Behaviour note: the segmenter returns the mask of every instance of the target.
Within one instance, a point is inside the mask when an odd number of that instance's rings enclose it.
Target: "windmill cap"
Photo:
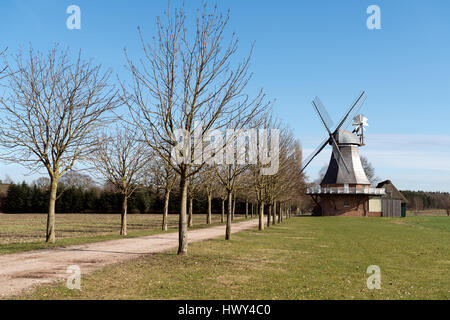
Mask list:
[[[343,130],[339,130],[338,134],[337,139],[338,144],[350,144],[359,145],[362,143],[361,142],[358,136],[353,133],[349,131]]]

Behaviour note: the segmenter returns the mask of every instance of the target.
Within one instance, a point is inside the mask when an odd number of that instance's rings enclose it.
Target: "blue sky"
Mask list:
[[[255,45],[251,68],[254,76],[248,90],[253,93],[262,87],[270,99],[275,99],[274,112],[291,126],[304,147],[305,157],[325,136],[325,132],[311,106],[311,100],[318,94],[336,122],[362,89],[367,92],[367,99],[361,111],[368,117],[367,144],[361,151],[373,164],[379,178],[390,179],[401,189],[414,189],[450,191],[450,89],[450,1],[436,1],[406,0],[288,1],[221,0],[207,4],[217,4],[221,10],[232,10],[228,30],[237,32],[240,40],[240,54],[245,55],[253,41]],[[84,56],[111,68],[122,77],[127,77],[124,67],[124,47],[134,58],[140,54],[136,26],[140,26],[148,40],[155,32],[155,18],[168,8],[166,1],[42,0],[1,0],[0,5],[0,47],[7,46],[12,54],[21,46],[27,47],[29,43],[41,50],[47,50],[56,42],[75,51],[81,48]],[[66,25],[66,8],[71,4],[79,5],[82,15],[82,30],[67,30]],[[381,8],[381,30],[370,30],[366,27],[367,7],[373,3]],[[21,166],[0,164],[0,179],[7,174],[15,180],[33,180]],[[313,161],[307,172],[313,180],[319,169],[328,162],[331,150],[326,150]],[[186,1],[187,13],[192,16],[202,1]],[[174,7],[179,1],[172,1]]]

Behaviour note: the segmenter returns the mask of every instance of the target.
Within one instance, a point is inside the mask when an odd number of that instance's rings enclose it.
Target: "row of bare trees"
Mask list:
[[[11,59],[5,59],[4,95],[0,96],[0,143],[3,148],[1,159],[22,164],[34,171],[46,170],[50,180],[50,197],[46,238],[48,242],[55,242],[55,205],[59,179],[76,167],[91,168],[122,193],[123,201],[121,234],[126,235],[127,198],[140,186],[150,185],[164,192],[165,203],[161,229],[166,230],[170,195],[176,184],[180,193],[179,234],[178,254],[187,254],[187,227],[192,224],[192,199],[196,193],[205,192],[208,199],[207,223],[211,223],[211,203],[214,196],[222,198],[222,222],[224,218],[226,201],[226,240],[231,238],[231,223],[235,210],[236,196],[246,198],[246,215],[249,203],[259,210],[260,230],[264,228],[264,215],[268,207],[267,227],[282,220],[283,214],[287,214],[300,198],[303,189],[303,178],[300,173],[301,149],[289,130],[271,116],[269,103],[261,90],[253,98],[245,92],[251,77],[249,67],[251,52],[239,63],[237,54],[238,38],[226,30],[230,14],[222,15],[215,7],[211,10],[205,5],[196,18],[192,31],[183,8],[167,11],[164,21],[158,17],[156,24],[157,32],[152,42],[147,42],[139,29],[142,57],[134,60],[124,51],[131,82],[120,81],[114,86],[110,80],[112,72],[82,58],[81,52],[73,59],[67,50],[60,50],[57,45],[45,55],[30,48],[26,54],[20,52]],[[281,130],[276,150],[271,150],[272,161],[278,161],[278,171],[271,175],[262,174],[267,163],[262,154],[258,154],[256,163],[213,164],[196,151],[201,150],[203,139],[189,139],[196,136],[202,137],[212,130],[232,130],[237,133],[250,128]],[[228,135],[218,149],[227,149],[236,142],[236,136]],[[211,157],[222,153],[216,148]],[[180,142],[180,128],[185,136]],[[269,139],[275,139],[274,134],[268,134]]]

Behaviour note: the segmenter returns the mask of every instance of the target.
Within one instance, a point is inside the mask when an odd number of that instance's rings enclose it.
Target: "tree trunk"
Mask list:
[[[171,191],[166,189],[165,191],[164,200],[164,208],[162,224],[162,229],[163,231],[167,231],[168,227],[168,209],[169,205],[170,193]]]
[[[236,196],[234,192],[233,195],[233,200],[232,204],[233,202],[232,213],[232,220],[234,220],[235,211],[236,201]]]
[[[245,218],[248,219],[248,199],[246,199],[245,212]]]
[[[121,226],[120,235],[122,235],[126,236],[127,234],[127,200],[128,198],[126,194],[123,195],[122,204],[121,222]]]
[[[261,201],[260,205],[259,203],[259,229],[260,231],[264,230],[264,201]]]
[[[210,194],[208,194],[208,209],[207,220],[207,224],[211,224],[212,214],[212,195]]]
[[[268,204],[268,211],[269,209],[267,216],[267,227],[270,227],[271,221],[272,212],[271,211],[272,208],[270,204]]]
[[[272,224],[276,224],[276,202],[275,200],[272,206],[273,207],[272,210],[272,216],[273,214],[272,220]]]
[[[58,180],[53,178],[51,180],[50,192],[49,207],[47,220],[46,241],[47,242],[55,243],[56,238],[55,237],[55,207],[57,192]]]
[[[189,199],[189,210],[188,223],[188,227],[192,227],[193,225],[193,199],[191,196]]]
[[[251,211],[251,218],[253,218],[254,212],[254,202],[252,202]]]
[[[281,217],[282,213],[282,207],[281,203],[279,203],[278,208],[278,223],[281,223],[282,219]]]
[[[228,193],[228,207],[227,216],[226,233],[225,240],[230,240],[231,238],[231,229],[232,211],[232,194],[230,190]]]
[[[221,223],[225,222],[224,221],[225,211],[225,199],[222,199],[222,206],[221,219]]]
[[[188,241],[187,238],[187,190],[188,184],[187,186],[186,172],[182,170],[180,177],[180,182],[181,204],[179,220],[179,240],[178,255],[183,255],[187,254]]]

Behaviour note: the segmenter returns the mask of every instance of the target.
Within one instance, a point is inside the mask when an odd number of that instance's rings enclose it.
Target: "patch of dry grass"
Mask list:
[[[281,225],[272,226],[263,232],[252,230],[233,235],[232,241],[216,239],[190,244],[188,256],[177,256],[174,251],[150,255],[133,261],[111,266],[82,277],[82,291],[70,290],[62,284],[43,286],[33,292],[19,297],[29,299],[450,299],[450,280],[448,276],[450,255],[450,219],[443,217],[420,217],[404,218],[405,224],[392,223],[397,219],[385,218],[322,217],[300,217],[287,220]],[[366,270],[369,265],[377,265],[381,268],[382,290],[369,290],[366,285],[367,277]]]
[[[447,211],[442,209],[427,209],[429,210],[424,210],[412,211],[408,210],[406,214],[408,216],[447,216]]]
[[[120,229],[120,214],[56,214],[56,235],[57,239],[91,236],[98,236],[118,233]],[[0,244],[19,243],[41,241],[45,236],[47,214],[0,214]],[[130,214],[127,216],[128,224],[128,231],[132,233],[137,231],[156,230],[161,228],[162,218],[162,214]],[[168,228],[176,228],[178,224],[178,215],[170,214],[168,222]],[[205,224],[206,220],[206,215],[197,213],[194,217],[194,225]],[[213,215],[213,223],[220,222],[220,215]]]
[[[120,229],[120,214],[56,214],[56,244],[51,244],[45,243],[45,235],[47,214],[0,214],[0,254],[4,254],[46,248],[79,244],[116,239],[124,237],[119,235]],[[135,237],[155,234],[161,232],[162,214],[130,214],[127,216],[128,224],[128,237]],[[194,228],[203,227],[207,226],[205,214],[194,214]],[[168,222],[169,231],[176,231],[178,224],[178,215],[170,214]],[[216,224],[220,223],[220,214],[212,214],[212,223]],[[235,215],[235,220],[241,220],[243,215]]]

